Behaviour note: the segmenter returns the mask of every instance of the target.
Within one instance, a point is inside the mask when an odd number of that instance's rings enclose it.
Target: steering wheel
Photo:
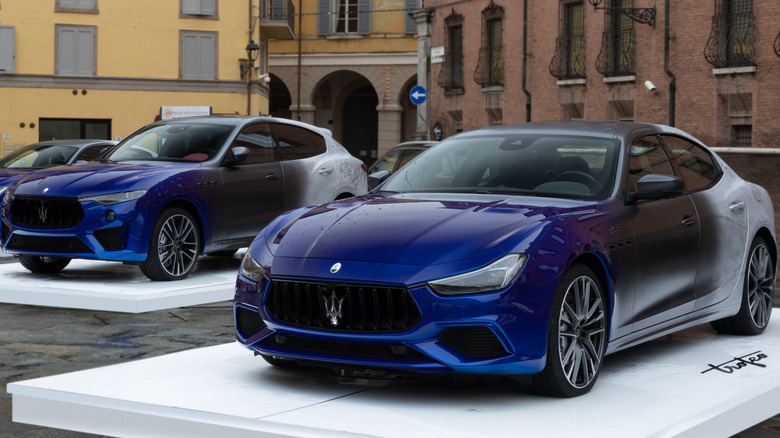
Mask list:
[[[601,187],[601,183],[594,177],[588,173],[576,170],[569,170],[561,173],[554,179],[557,181],[569,181],[581,183],[586,185],[593,192],[597,188]]]

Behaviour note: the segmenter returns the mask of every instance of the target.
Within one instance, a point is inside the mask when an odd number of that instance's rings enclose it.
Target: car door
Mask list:
[[[249,157],[245,162],[234,165],[223,165],[220,169],[221,178],[223,183],[222,196],[222,227],[225,241],[240,240],[254,237],[264,226],[283,211],[284,177],[280,162],[275,155],[276,146],[271,136],[268,124],[262,123],[247,126],[238,135],[230,148],[241,146],[249,149]]]
[[[636,277],[634,285],[633,330],[640,330],[685,314],[693,310],[695,305],[695,286],[700,248],[700,224],[694,203],[688,194],[672,198],[653,200],[642,200],[626,206],[626,213],[632,228],[636,258]],[[648,136],[633,142],[629,163],[629,168],[631,190],[635,190],[637,181],[643,176],[649,174],[660,174],[675,175],[672,165],[663,147],[655,136]]]
[[[735,181],[722,180],[725,176],[712,157],[705,149],[686,139],[671,135],[662,135],[660,138],[670,157],[676,173],[685,181],[685,193],[691,197],[699,216],[701,235],[701,248],[699,257],[695,291],[697,299],[696,308],[702,308],[714,304],[728,297],[731,292],[740,283],[742,268],[742,261],[734,256],[743,254],[747,244],[747,226],[746,193],[743,193],[743,186]]]
[[[278,146],[278,154],[285,177],[285,197],[283,205],[286,210],[312,204],[332,201],[332,194],[337,190],[339,171],[337,161],[326,159],[326,151],[325,140],[322,135],[303,127],[281,123],[271,123],[270,127],[274,140]]]

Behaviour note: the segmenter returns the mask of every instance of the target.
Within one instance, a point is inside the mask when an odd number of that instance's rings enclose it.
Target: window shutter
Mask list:
[[[75,44],[76,38],[76,29],[60,29],[58,39],[58,75],[70,76],[74,76],[76,71],[75,59],[76,55],[76,48]]]
[[[419,9],[418,0],[405,0],[405,12],[404,10],[405,18],[405,34],[417,34],[417,25],[414,20],[409,14],[411,12]]]
[[[201,0],[182,0],[182,10],[183,14],[192,15],[197,15],[201,14]]]
[[[199,62],[198,57],[198,35],[186,34],[182,38],[182,79],[191,80],[199,79],[197,74]]]
[[[5,74],[10,74],[15,73],[15,26],[0,26],[0,75]]]
[[[211,35],[191,34],[182,34],[182,67],[181,78],[187,80],[213,80],[216,76],[215,59],[216,55],[215,42],[215,36]]]
[[[274,21],[281,21],[285,20],[285,11],[284,4],[285,0],[271,0],[271,19]]]
[[[78,7],[77,6],[77,0],[59,0],[59,7],[64,8],[69,8],[69,9]]]
[[[201,52],[199,73],[200,79],[208,80],[212,80],[216,79],[216,43],[215,36],[211,35],[200,35],[200,48]]]
[[[331,26],[332,21],[331,12],[331,0],[318,0],[318,35],[328,35],[332,33]]]
[[[90,29],[77,29],[76,34],[76,76],[94,76],[94,31]]]
[[[216,15],[216,0],[200,0],[200,14],[203,15],[212,16]]]
[[[95,9],[95,1],[93,0],[76,0],[76,4],[75,7],[79,9]]]
[[[371,34],[371,0],[358,0],[358,34]]]

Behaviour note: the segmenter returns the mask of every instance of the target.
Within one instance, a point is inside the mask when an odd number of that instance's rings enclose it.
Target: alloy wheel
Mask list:
[[[183,275],[189,271],[196,261],[198,252],[198,233],[194,224],[191,219],[184,215],[180,214],[175,214],[168,218],[162,226],[158,238],[158,251],[160,263],[167,274],[177,277]]]
[[[749,260],[748,276],[747,281],[747,298],[751,317],[753,321],[758,328],[762,328],[766,326],[769,320],[772,308],[774,281],[774,273],[772,261],[768,248],[762,243],[754,247]]]
[[[579,389],[587,387],[596,377],[602,360],[606,337],[606,318],[603,301],[598,286],[594,280],[586,275],[581,275],[572,282],[566,291],[560,313],[558,325],[559,339],[559,358],[566,378],[572,386]]]

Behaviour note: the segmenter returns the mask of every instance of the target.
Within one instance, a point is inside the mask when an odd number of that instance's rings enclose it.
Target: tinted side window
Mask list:
[[[273,136],[279,147],[279,158],[282,160],[293,160],[306,158],[321,154],[326,151],[325,140],[321,135],[313,131],[297,126],[278,123],[279,124],[271,124],[271,129]]]
[[[399,168],[403,166],[410,161],[415,157],[421,153],[424,149],[406,149],[403,154],[398,166]]]
[[[655,136],[649,136],[636,140],[631,147],[631,154],[629,162],[630,190],[635,192],[637,181],[647,174],[656,174],[675,175],[674,171],[667,155],[663,148]]]
[[[79,161],[92,161],[97,159],[100,155],[103,150],[111,146],[105,145],[101,145],[99,146],[93,146],[86,148],[80,152],[78,156],[73,160],[74,162]]]
[[[268,124],[255,124],[244,128],[234,141],[233,146],[242,146],[248,148],[250,152],[249,160],[241,164],[253,164],[274,161],[274,152],[275,144],[271,136],[270,130]]]
[[[402,151],[401,150],[389,151],[385,156],[384,156],[375,164],[371,170],[371,173],[385,170],[391,172],[395,169],[395,166],[398,161]]]
[[[704,189],[711,185],[719,176],[720,172],[708,152],[697,145],[689,141],[682,138],[668,135],[662,135],[661,140],[664,144],[672,161],[676,174],[684,180],[685,184],[685,192],[692,192]]]

